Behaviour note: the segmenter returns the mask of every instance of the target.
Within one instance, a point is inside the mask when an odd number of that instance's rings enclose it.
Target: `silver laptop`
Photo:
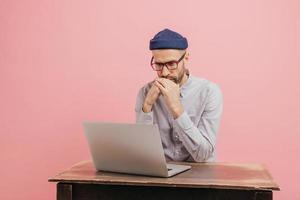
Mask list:
[[[107,123],[99,122],[84,122],[83,124],[85,133],[89,146],[95,168],[98,170],[123,173],[135,174],[162,177],[170,177],[187,170],[191,168],[191,166],[172,164],[167,164],[165,158],[159,131],[157,125],[133,124]]]

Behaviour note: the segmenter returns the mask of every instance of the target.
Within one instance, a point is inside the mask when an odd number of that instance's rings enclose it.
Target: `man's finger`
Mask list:
[[[159,80],[163,83],[164,87],[168,87],[166,86],[170,85],[168,86],[179,85],[176,83],[172,80],[165,78],[159,78]]]
[[[166,90],[160,82],[156,81],[153,83],[158,87],[162,94],[165,94]]]
[[[167,83],[166,83],[165,79],[161,78],[159,78],[155,80],[160,83],[163,87],[166,87]]]

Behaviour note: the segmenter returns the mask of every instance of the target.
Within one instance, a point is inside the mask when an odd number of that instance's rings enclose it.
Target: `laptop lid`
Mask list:
[[[135,124],[107,123],[105,122],[84,122],[83,124],[86,137],[88,142],[94,165],[97,170],[102,170],[106,171],[117,172],[155,176],[167,177],[168,173],[159,131],[157,125]]]

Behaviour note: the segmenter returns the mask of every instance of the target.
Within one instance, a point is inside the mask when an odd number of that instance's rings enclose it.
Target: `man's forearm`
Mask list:
[[[149,104],[146,102],[143,103],[142,111],[146,113],[148,113],[152,111],[152,109],[153,105]]]
[[[170,111],[174,119],[177,119],[184,111],[184,109],[182,105],[181,104],[181,103],[177,105],[170,108]]]
[[[186,112],[184,112],[180,117],[175,120],[175,128],[178,132],[178,135],[181,141],[194,160],[194,161],[198,162],[202,162],[208,159],[213,155],[215,146],[215,138],[216,132],[214,131],[218,125],[218,120],[212,120],[202,119],[203,126],[200,124],[198,128],[192,121]],[[214,127],[207,126],[207,124],[213,124]]]

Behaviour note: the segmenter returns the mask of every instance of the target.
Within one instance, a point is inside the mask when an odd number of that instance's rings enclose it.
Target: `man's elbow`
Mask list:
[[[215,148],[211,145],[207,145],[207,147],[205,148],[198,147],[196,152],[195,152],[194,156],[192,156],[195,162],[210,162],[214,160]]]

